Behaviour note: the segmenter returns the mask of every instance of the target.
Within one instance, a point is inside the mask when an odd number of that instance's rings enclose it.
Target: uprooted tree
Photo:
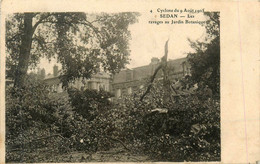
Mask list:
[[[65,12],[67,13],[17,13],[8,16],[6,20],[6,48],[7,56],[6,65],[8,69],[7,75],[14,79],[15,86],[20,87],[24,86],[26,73],[30,67],[34,67],[39,63],[39,59],[43,57],[50,59],[54,56],[62,65],[61,80],[64,86],[67,86],[68,82],[78,77],[89,78],[94,73],[98,71],[100,67],[107,71],[114,73],[122,69],[129,60],[129,47],[128,42],[131,36],[127,26],[136,22],[137,20],[138,13],[97,14],[75,13]]]

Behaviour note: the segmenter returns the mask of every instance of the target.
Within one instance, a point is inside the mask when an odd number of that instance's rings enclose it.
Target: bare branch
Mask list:
[[[105,137],[112,140],[117,141],[127,150],[131,151],[124,143],[124,142],[116,138],[114,138],[110,136],[104,135],[104,137]]]
[[[9,42],[13,41],[18,37],[23,34],[22,33],[21,31],[20,33],[16,33],[15,35],[10,38],[8,38],[6,39],[6,43]]]
[[[104,20],[106,19],[101,17],[100,18],[90,22],[88,23],[92,23],[90,24]]]
[[[52,42],[46,42],[45,40],[41,40],[39,36],[36,35],[33,39],[32,37],[33,42],[35,40],[36,42],[37,40],[37,42],[41,47],[43,50],[47,50],[47,48],[46,44],[50,43]]]
[[[37,21],[33,27],[33,33],[35,31],[39,24],[43,23],[43,19],[44,20],[51,16],[53,14],[48,13],[48,14],[41,17],[38,22]]]

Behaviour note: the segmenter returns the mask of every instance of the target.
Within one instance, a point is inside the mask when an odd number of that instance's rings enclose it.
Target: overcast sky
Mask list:
[[[156,19],[154,14],[146,15],[148,14],[142,14],[139,18],[139,22],[129,26],[129,30],[131,31],[132,39],[130,42],[130,48],[131,52],[130,59],[131,59],[130,64],[127,65],[128,68],[132,68],[141,66],[149,64],[152,57],[156,57],[161,58],[164,53],[164,47],[165,43],[169,38],[168,49],[168,59],[175,59],[183,57],[186,57],[187,53],[193,51],[190,46],[187,38],[190,38],[192,40],[203,40],[205,36],[205,29],[201,25],[195,24],[178,24],[170,25],[172,24],[167,25],[163,24],[158,25],[154,24],[148,24],[148,20],[158,20],[158,15]],[[50,63],[47,59],[42,59],[39,65],[40,68],[45,68],[46,74],[52,73],[53,65],[57,62],[53,59]],[[202,20],[205,19],[203,15],[197,15],[196,19]]]

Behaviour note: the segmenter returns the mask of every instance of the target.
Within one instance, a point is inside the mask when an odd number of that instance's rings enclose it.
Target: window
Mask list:
[[[60,83],[61,84],[57,84],[57,93],[59,93],[63,92],[62,84]]]
[[[97,87],[97,83],[92,81],[93,82],[88,82],[88,88],[91,89],[100,89],[98,88]]]
[[[101,87],[99,83],[96,84],[96,89],[99,91]]]
[[[190,75],[191,75],[191,71],[189,66],[187,69],[187,74]]]
[[[99,90],[103,90],[106,91],[106,89],[105,84],[100,84],[99,86]]]
[[[86,83],[88,84],[88,89],[92,89],[91,86],[91,82]]]
[[[129,94],[132,94],[132,88],[130,86],[127,90],[128,95]]]
[[[121,95],[121,89],[117,89],[116,92],[116,96],[118,99]]]
[[[126,81],[131,81],[132,79],[132,73],[129,69],[126,73]]]
[[[52,88],[54,93],[57,93],[57,85],[53,85]]]
[[[104,91],[108,91],[108,90],[105,84],[103,84],[103,89]]]

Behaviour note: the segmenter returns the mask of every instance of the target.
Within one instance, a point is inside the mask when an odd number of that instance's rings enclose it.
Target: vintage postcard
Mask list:
[[[2,0],[1,5],[1,124],[1,163],[60,163],[135,162],[218,163],[257,163],[260,159],[260,155],[259,72],[259,1],[157,1],[123,1],[119,0],[109,1],[32,1]]]

